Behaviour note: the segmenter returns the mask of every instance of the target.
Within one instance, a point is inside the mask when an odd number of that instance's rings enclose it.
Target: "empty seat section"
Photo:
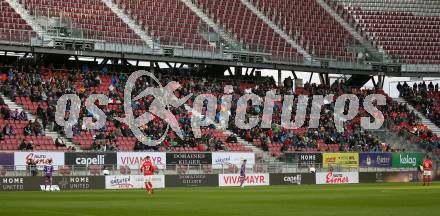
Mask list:
[[[345,18],[352,21],[353,25],[369,40],[380,50],[382,49],[395,59],[403,63],[414,64],[440,64],[440,5],[438,1],[430,0],[423,1],[419,0],[389,0],[385,1],[381,0],[327,0],[328,3],[340,14]]]
[[[192,10],[179,0],[113,0],[121,8],[139,25],[162,44],[165,45],[172,45],[183,46],[186,48],[201,48],[205,49],[209,47],[208,41],[203,38],[199,33],[199,28],[207,26]]]
[[[32,29],[20,16],[6,1],[0,0],[0,41],[17,42],[30,42],[31,37],[35,37],[36,33],[32,31]]]
[[[130,28],[100,0],[20,0],[20,2],[28,11],[32,16],[57,17],[61,17],[70,21],[73,28],[81,30],[85,38],[103,40],[107,42],[117,43],[136,44],[142,45],[144,43],[136,33]]]
[[[278,25],[293,39],[310,53],[315,56],[340,60],[349,60],[353,58],[353,54],[347,51],[347,47],[357,44],[357,41],[329,14],[317,3],[314,1],[292,0],[252,0],[251,3],[267,16],[271,20]]]
[[[232,33],[236,40],[246,45],[249,50],[253,51],[266,52],[272,54],[272,59],[279,60],[291,61],[295,60],[302,61],[302,55],[284,39],[279,35],[268,25],[243,4],[240,0],[194,0],[197,5],[204,10],[205,13],[226,30]]]

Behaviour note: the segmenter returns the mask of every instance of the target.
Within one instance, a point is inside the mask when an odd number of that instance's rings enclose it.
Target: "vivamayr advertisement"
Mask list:
[[[246,175],[245,181],[244,184],[246,186],[265,186],[270,184],[269,178],[269,174],[265,173],[257,174],[259,173],[255,174],[250,174]],[[240,178],[239,174],[220,174],[219,177],[219,186],[240,186]]]

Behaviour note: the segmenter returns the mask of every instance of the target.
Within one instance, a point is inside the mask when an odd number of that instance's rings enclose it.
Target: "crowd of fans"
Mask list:
[[[258,127],[248,130],[242,130],[230,125],[236,133],[248,141],[252,141],[260,143],[263,149],[267,150],[274,145],[279,147],[281,152],[288,151],[303,151],[310,148],[314,151],[327,151],[329,145],[337,144],[337,151],[387,151],[400,150],[386,142],[383,142],[377,138],[372,131],[368,131],[360,129],[360,118],[369,116],[364,110],[361,114],[354,119],[346,123],[344,127],[345,131],[341,133],[336,130],[333,119],[334,103],[324,106],[322,109],[318,128],[314,129],[300,130],[286,130],[280,126],[280,118],[282,107],[282,103],[275,104],[274,111],[275,118],[271,128],[267,129],[262,129]],[[364,97],[373,93],[378,93],[383,94],[383,91],[371,90],[363,90],[351,89],[342,82],[336,82],[331,86],[311,84],[306,84],[301,91],[293,92],[288,88],[278,88],[277,93],[282,94],[291,94],[324,95],[333,94],[337,96],[348,93],[357,95],[360,99],[360,105]],[[389,97],[387,100],[387,106],[379,106],[386,119],[384,126],[388,129],[399,127],[399,131],[402,130],[417,128],[418,124],[418,120],[414,114],[409,112],[406,107],[393,102]],[[274,86],[258,86],[251,91],[262,96],[267,90],[277,88]],[[249,107],[248,113],[253,114],[262,113],[262,107]],[[306,113],[310,114],[311,105],[312,101],[310,96]],[[407,127],[401,127],[401,122],[406,122]],[[423,133],[419,130],[410,132],[414,133]],[[306,121],[304,128],[308,126]],[[310,115],[305,118],[309,119]],[[292,110],[296,110],[295,106]],[[393,118],[388,117],[393,116]]]
[[[6,107],[2,107],[1,110],[2,115],[5,120],[16,120],[23,121],[28,120],[27,114],[23,111],[19,112],[17,109],[14,111],[10,111],[10,109]]]
[[[399,92],[400,97],[406,98],[406,101],[415,106],[415,108],[434,122],[435,124],[440,125],[440,111],[439,100],[440,96],[439,89],[439,83],[434,85],[431,81],[428,85],[424,82],[418,83],[414,83],[411,88],[406,82],[402,83],[404,84],[398,83],[397,88]]]
[[[4,102],[3,98],[0,97],[0,118],[2,122],[0,125],[0,141],[5,140],[5,137],[13,137],[17,135],[24,135],[24,137],[22,136],[19,147],[20,150],[33,150],[35,145],[31,140],[25,140],[25,136],[43,136],[44,132],[38,122],[36,120],[35,122],[29,121],[27,126],[20,130],[20,129],[14,127],[12,123],[16,122],[20,122],[27,121],[28,119],[26,112],[22,111],[15,110],[11,111],[7,105]]]
[[[51,129],[63,134],[63,128],[55,123],[55,108],[57,100],[62,94],[75,94],[79,96],[83,105],[88,95],[96,93],[104,93],[110,98],[109,106],[100,106],[107,116],[108,120],[107,125],[96,131],[86,129],[86,123],[82,121],[85,117],[90,117],[94,115],[82,106],[78,123],[74,125],[72,129],[74,136],[78,137],[91,132],[93,139],[92,150],[118,150],[118,137],[133,137],[132,133],[127,125],[115,120],[115,117],[123,117],[124,113],[121,101],[123,101],[123,93],[128,74],[106,75],[96,72],[82,73],[78,71],[73,71],[69,72],[63,71],[53,72],[49,69],[45,70],[39,70],[19,71],[12,68],[7,72],[8,78],[3,82],[2,90],[9,98],[25,97],[29,98],[34,103],[38,103],[43,102],[47,104],[47,109],[39,105],[34,114],[40,119],[43,125],[30,124],[25,129],[25,133],[36,133],[38,134],[48,126]],[[190,147],[198,150],[211,151],[226,150],[221,141],[209,133],[205,133],[200,139],[195,139],[190,128],[190,122],[191,114],[182,107],[170,107],[169,110],[175,115],[182,130],[183,139],[177,138],[177,135],[172,131],[167,135],[161,147],[169,148],[174,147]],[[157,117],[139,128],[152,139],[158,139],[165,131],[167,126],[166,122]],[[150,96],[137,101],[133,101],[132,107],[136,117],[146,112],[154,97]],[[149,80],[141,79],[136,84],[133,95],[139,94],[144,89],[150,85]],[[159,150],[159,146],[151,147],[136,141],[134,146],[134,150]],[[188,88],[198,88],[193,82],[187,82],[189,83],[175,93],[177,94],[189,94]],[[170,78],[165,78],[162,82],[167,83]]]
[[[303,88],[298,88],[294,91],[291,87],[277,87],[271,77],[257,82],[248,81],[244,83],[238,79],[230,79],[224,80],[194,75],[182,77],[162,75],[160,84],[164,86],[171,81],[178,81],[181,87],[174,91],[175,97],[180,98],[193,94],[187,103],[191,107],[196,95],[210,93],[216,95],[218,99],[217,113],[230,112],[230,118],[228,129],[235,133],[224,139],[211,132],[218,129],[220,115],[216,116],[215,123],[203,129],[202,138],[195,138],[190,123],[192,113],[184,106],[175,107],[169,106],[168,110],[175,116],[182,132],[182,139],[172,129],[166,134],[164,142],[159,146],[147,146],[138,141],[133,143],[132,150],[149,151],[182,148],[200,151],[216,151],[229,150],[225,143],[238,143],[238,136],[280,157],[279,153],[289,151],[397,151],[397,147],[389,144],[386,140],[381,140],[371,131],[363,130],[360,126],[360,118],[370,115],[361,108],[358,116],[344,125],[345,132],[338,132],[333,122],[334,102],[324,106],[321,112],[319,128],[308,129],[307,120],[303,128],[292,130],[282,129],[280,120],[283,100],[275,103],[271,129],[255,127],[249,130],[243,130],[236,127],[234,121],[237,112],[242,112],[246,110],[237,110],[236,103],[241,95],[252,92],[263,98],[268,90],[275,90],[278,95],[297,95],[301,94],[314,95],[324,95],[333,94],[337,96],[347,93],[358,95],[361,102],[369,94],[376,93],[385,94],[379,90],[363,90],[353,89],[338,80],[330,86],[306,83]],[[2,82],[2,92],[10,98],[24,97],[39,105],[33,112],[41,120],[34,122],[30,121],[24,129],[24,135],[42,136],[46,127],[63,134],[64,129],[55,123],[55,108],[58,98],[64,94],[75,94],[79,96],[83,106],[89,94],[104,93],[109,97],[109,105],[100,107],[107,116],[107,124],[99,130],[86,129],[84,117],[90,117],[94,115],[82,106],[78,123],[73,126],[74,137],[81,137],[85,135],[92,135],[90,149],[95,150],[121,150],[120,139],[132,138],[133,134],[127,125],[118,121],[115,117],[125,117],[122,104],[125,85],[128,75],[123,73],[111,74],[93,71],[81,71],[55,70],[50,67],[46,69],[27,69],[19,70],[12,68],[7,71],[7,79]],[[378,107],[385,117],[384,129],[408,136],[416,142],[423,142],[432,148],[438,148],[437,137],[423,125],[414,113],[410,112],[406,106],[398,104],[387,97],[387,105]],[[153,120],[145,123],[140,127],[141,131],[152,139],[159,139],[167,129],[168,123],[154,115]],[[156,98],[150,95],[132,102],[135,118],[148,111],[151,104]],[[232,94],[233,102],[230,111],[225,111],[221,104],[225,85],[232,85],[233,89],[228,94]],[[2,106],[1,112],[3,119],[27,120],[26,113],[8,110]],[[137,80],[132,95],[136,96],[148,87],[157,86],[146,77]],[[422,96],[415,98],[419,101],[426,100],[423,107],[440,118],[440,114],[433,111],[436,105]],[[248,106],[246,119],[253,115],[262,115],[263,106]],[[412,95],[420,93],[404,85],[400,87],[402,95]],[[2,129],[3,135],[13,134],[15,129],[6,124]],[[438,86],[417,87],[425,92],[438,90]],[[21,143],[19,149],[31,149],[33,144]],[[66,146],[61,139],[54,143],[58,146]],[[312,101],[310,97],[307,112],[309,115]],[[292,111],[296,111],[296,100]],[[70,111],[71,103],[66,110]]]
[[[434,85],[431,81],[428,85],[424,81],[419,83],[413,83],[412,87],[406,82],[398,83],[397,88],[399,92],[399,96],[404,98],[407,102],[414,106],[418,111],[430,119],[434,123],[438,126],[440,126],[440,105],[439,101],[440,99],[439,84],[437,83]],[[436,139],[432,140],[429,140],[432,134],[429,130],[429,133],[421,133],[420,136],[424,142],[423,144],[429,151],[436,150],[440,149],[440,143]]]

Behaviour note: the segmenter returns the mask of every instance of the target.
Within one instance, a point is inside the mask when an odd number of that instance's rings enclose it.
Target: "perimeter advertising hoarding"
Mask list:
[[[105,177],[103,176],[56,176],[53,178],[53,182],[56,186],[57,184],[61,190],[66,190],[87,189],[105,189]],[[44,184],[44,180],[43,183],[41,184]]]
[[[291,163],[297,164],[302,168],[307,168],[310,166],[314,166],[315,168],[317,164],[322,164],[323,160],[323,156],[322,153],[285,153],[285,156],[286,162]]]
[[[359,175],[359,182],[362,183],[376,183],[376,172],[360,172]]]
[[[166,164],[169,165],[193,165],[208,164],[212,164],[212,157],[211,153],[166,153]]]
[[[128,166],[132,169],[139,169],[141,165],[145,159],[146,156],[150,156],[151,160],[152,160],[154,165],[158,167],[159,169],[163,169],[166,164],[166,153],[164,152],[117,152],[117,163],[118,167],[121,166]]]
[[[268,173],[258,173],[254,174],[250,174],[246,175],[245,181],[244,184],[246,186],[266,186],[270,184],[270,177]],[[240,178],[239,174],[220,174],[219,177],[219,186],[240,186]]]
[[[1,166],[6,170],[13,170],[14,160],[14,153],[1,153],[0,151],[0,166]]]
[[[64,155],[65,156],[64,152],[15,152],[14,155],[14,166],[15,164],[17,170],[26,170],[26,163],[28,159],[33,159],[37,164],[37,169],[42,170],[44,167],[45,162],[46,164],[47,159],[51,158],[53,162],[54,167],[56,170],[59,166],[64,165],[65,159]]]
[[[252,152],[240,153],[242,152],[213,152],[212,155],[212,165],[214,165],[214,167],[220,167],[223,165],[228,165],[232,164],[238,166],[242,164],[243,160],[247,160],[246,164],[247,164],[248,169],[254,166],[255,162],[255,154]]]
[[[108,189],[138,189],[145,188],[145,176],[141,175],[112,175],[108,176],[105,176],[105,188]],[[163,188],[165,187],[164,180],[164,175],[153,175],[148,177],[151,178],[151,182],[153,186],[153,188]]]
[[[165,187],[191,187],[210,186],[218,186],[219,184],[219,180],[218,175],[214,174],[182,174],[180,175],[167,175],[165,178]]]
[[[316,184],[344,184],[359,183],[359,173],[357,172],[318,172],[320,173],[316,173]]]
[[[387,182],[385,183],[394,182],[417,182],[422,180],[422,177],[420,172],[414,171],[398,171],[394,172],[370,172],[360,173],[360,182],[363,183],[378,183]]]
[[[25,189],[25,184],[30,177],[0,177],[0,191],[24,191]]]
[[[358,168],[359,166],[359,154],[357,153],[323,153],[323,165],[325,168],[334,167],[353,168]]]
[[[116,157],[116,153],[93,152],[88,153],[84,152],[66,152],[65,155],[65,165],[85,166],[94,165],[115,165],[117,164]]]
[[[314,184],[316,183],[315,174],[309,173],[270,173],[270,185],[285,185],[306,184]]]
[[[431,181],[432,180],[435,180],[436,181],[440,180],[440,161],[435,161],[434,163],[433,161],[432,177]]]
[[[415,168],[422,163],[422,162],[424,158],[424,154],[422,153],[393,153],[392,156],[392,167],[397,168]]]
[[[104,176],[53,176],[53,185],[58,185],[61,190],[99,189],[105,189],[105,180]],[[45,179],[41,176],[26,176],[24,177],[0,177],[0,191],[36,191],[40,190],[40,185],[44,185]]]
[[[359,156],[360,167],[367,167],[384,168],[388,168],[392,166],[392,153],[360,153]]]

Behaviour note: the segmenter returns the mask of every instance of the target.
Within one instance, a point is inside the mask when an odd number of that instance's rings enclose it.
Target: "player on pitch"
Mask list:
[[[423,175],[424,187],[426,184],[426,177],[428,180],[428,186],[430,186],[431,178],[431,174],[432,174],[431,170],[433,165],[432,164],[431,158],[428,156],[425,157],[427,158],[423,161],[422,165],[424,170]]]
[[[245,158],[245,161],[244,159],[240,169],[240,187],[244,187],[244,183],[246,178],[246,164],[247,160]]]
[[[54,168],[52,164],[52,159],[50,158],[48,159],[47,160],[47,164],[44,165],[45,183],[45,191],[48,191],[47,187],[48,183],[50,184],[49,191],[52,187],[52,184],[53,180],[52,176],[53,174]]]
[[[149,194],[150,194],[154,193],[153,186],[151,182],[151,178],[154,173],[155,169],[155,167],[152,162],[150,158],[150,156],[147,156],[141,167],[141,171],[145,172],[144,173],[145,179],[145,187]]]

